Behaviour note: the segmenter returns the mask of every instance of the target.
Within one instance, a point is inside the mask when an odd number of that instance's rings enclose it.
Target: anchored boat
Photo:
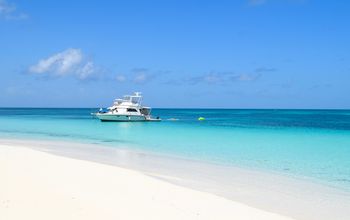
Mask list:
[[[140,92],[136,92],[132,95],[126,95],[121,99],[116,99],[111,107],[107,108],[107,111],[103,111],[101,108],[99,112],[93,114],[102,121],[116,121],[121,122],[128,121],[132,122],[133,121],[161,121],[160,117],[152,118],[151,115],[151,108],[142,106],[141,101],[142,103],[142,97]]]

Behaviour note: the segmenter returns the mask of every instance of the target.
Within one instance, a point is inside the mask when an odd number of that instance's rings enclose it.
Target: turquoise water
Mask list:
[[[294,176],[310,178],[321,181],[327,184],[350,190],[350,111],[346,110],[228,110],[206,109],[153,109],[153,115],[162,117],[163,121],[151,123],[138,122],[132,123],[125,122],[119,123],[107,122],[103,123],[90,116],[90,112],[96,111],[96,109],[62,109],[0,108],[0,137],[7,138],[24,138],[74,141],[103,144],[108,146],[140,150],[217,163],[264,170],[275,171]],[[205,121],[197,121],[199,116],[206,117]],[[168,118],[177,118],[179,121],[169,121]]]

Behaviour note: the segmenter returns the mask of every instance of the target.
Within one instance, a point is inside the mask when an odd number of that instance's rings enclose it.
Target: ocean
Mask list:
[[[127,149],[217,164],[273,172],[296,177],[309,179],[350,191],[350,110],[265,110],[243,109],[153,109],[152,115],[161,117],[163,122],[101,122],[89,114],[98,110],[93,108],[0,108],[0,138],[13,139],[54,140],[60,140],[102,145],[115,148]],[[204,117],[205,121],[198,121],[198,117]],[[173,118],[179,120],[167,120]]]

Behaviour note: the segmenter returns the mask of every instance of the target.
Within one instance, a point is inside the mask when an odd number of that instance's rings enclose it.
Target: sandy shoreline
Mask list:
[[[152,219],[174,216],[174,219],[212,219],[216,218],[253,219],[265,219],[266,215],[272,215],[267,219],[284,219],[289,215],[292,219],[309,220],[348,219],[350,212],[350,193],[307,181],[303,181],[272,174],[231,167],[218,166],[201,162],[153,155],[146,153],[95,145],[64,142],[0,139],[0,178],[7,181],[0,183],[0,220],[5,212],[7,219],[19,219],[24,216],[16,216],[28,210],[37,210],[30,212],[35,219],[48,218],[59,209],[65,209],[57,218],[68,218],[75,219],[84,218],[97,219],[97,215],[84,213],[91,210],[106,211],[104,218],[139,219],[146,219],[120,210],[121,208],[133,212],[137,210],[143,210],[149,214],[142,214]],[[159,202],[167,204],[176,210],[170,210],[159,206]],[[166,212],[161,214],[154,210],[155,205]],[[202,196],[203,199],[192,200],[193,194]],[[94,200],[95,193],[99,193],[98,205]],[[142,201],[136,206],[130,204],[138,200]],[[129,191],[138,189],[139,195]],[[140,181],[130,181],[137,177]],[[51,183],[39,188],[43,183]],[[41,208],[49,211],[42,213]],[[144,180],[149,185],[145,188]],[[158,191],[162,186],[165,191]],[[41,200],[34,199],[41,195]],[[119,213],[112,213],[115,209]],[[120,204],[115,207],[111,204]],[[78,185],[84,187],[74,188]],[[187,214],[182,214],[183,209]],[[61,197],[56,195],[66,195]],[[27,209],[26,204],[30,204]],[[77,210],[86,210],[81,212]]]
[[[0,145],[0,175],[1,180],[0,195],[0,219],[134,219],[253,219],[286,220],[290,218],[261,210],[207,193],[194,190],[168,183],[145,175],[139,172],[93,162],[67,158],[33,150],[28,148]]]

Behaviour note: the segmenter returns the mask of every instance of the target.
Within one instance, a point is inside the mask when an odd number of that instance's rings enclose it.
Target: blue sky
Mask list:
[[[97,107],[110,105],[114,98],[136,91],[143,91],[147,105],[154,107],[246,108],[350,108],[350,2],[344,1],[289,0],[177,1],[50,1],[0,0],[0,107]]]

